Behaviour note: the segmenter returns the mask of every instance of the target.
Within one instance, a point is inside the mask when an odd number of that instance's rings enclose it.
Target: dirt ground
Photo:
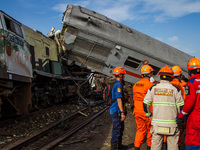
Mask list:
[[[73,136],[62,143],[56,148],[54,149],[61,150],[109,150],[111,149],[110,144],[112,128],[112,122],[111,117],[109,113],[109,108],[105,113],[97,118],[91,123],[84,128],[84,129],[79,131]],[[128,113],[126,117],[125,123],[125,127],[122,144],[123,142],[123,144],[128,146],[128,150],[134,150],[134,141],[136,130],[136,126],[134,116],[132,115],[132,111],[128,105]],[[146,150],[147,146],[145,140],[141,147],[141,150]]]

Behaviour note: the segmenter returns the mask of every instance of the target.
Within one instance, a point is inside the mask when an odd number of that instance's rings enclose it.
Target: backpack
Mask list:
[[[115,102],[116,101],[112,101],[112,89],[115,83],[118,83],[116,81],[112,83],[111,84],[106,86],[103,91],[103,100],[105,100],[108,104],[109,105],[113,105],[111,104]]]

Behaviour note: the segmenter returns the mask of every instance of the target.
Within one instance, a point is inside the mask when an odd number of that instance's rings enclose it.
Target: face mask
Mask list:
[[[155,80],[153,77],[150,77],[150,81],[152,84]]]

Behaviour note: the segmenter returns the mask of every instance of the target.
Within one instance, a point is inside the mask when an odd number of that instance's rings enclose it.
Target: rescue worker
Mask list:
[[[186,130],[186,134],[185,141],[186,147],[185,145],[186,150],[199,150],[200,148],[200,103],[200,61],[198,58],[194,57],[187,63],[187,68],[189,72],[189,81],[187,82],[186,91],[185,105],[184,105],[182,110],[178,116],[178,120],[180,123],[183,122],[184,119],[187,115]]]
[[[173,74],[174,72],[173,77],[173,79],[170,83],[178,87],[181,91],[183,98],[184,100],[185,98],[185,92],[183,88],[183,85],[181,81],[182,77],[182,70],[179,66],[175,65],[177,66],[173,66],[172,68]],[[179,139],[178,143],[179,149],[181,148],[181,144],[182,134],[183,132],[180,126],[179,128],[180,132],[179,137]]]
[[[151,149],[154,150],[161,150],[163,141],[164,135],[167,135],[167,144],[168,150],[178,150],[179,128],[178,130],[177,119],[178,113],[180,112],[181,106],[185,105],[184,104],[184,101],[179,88],[175,86],[170,83],[173,77],[173,72],[170,67],[166,66],[165,66],[160,69],[158,76],[159,74],[160,76],[160,82],[156,85],[152,86],[148,91],[144,99],[143,104],[144,110],[147,117],[149,117],[153,116],[151,124],[152,124],[151,132],[152,134],[152,138]],[[150,110],[150,106],[152,102],[153,106],[153,114]]]
[[[141,69],[141,73],[142,77],[141,80],[134,84],[133,89],[133,93],[134,107],[133,114],[135,117],[137,131],[136,132],[134,144],[135,148],[135,150],[140,150],[140,147],[143,142],[145,136],[147,131],[147,139],[146,141],[147,145],[147,149],[150,150],[151,145],[151,141],[152,135],[150,132],[151,125],[151,121],[145,114],[143,106],[143,101],[146,94],[148,90],[152,85],[153,87],[153,83],[150,82],[150,79],[153,75],[153,68],[149,65],[144,65]]]
[[[188,81],[188,80],[183,74],[181,77],[181,83],[184,90],[185,93],[185,91],[186,85]]]
[[[183,85],[181,81],[182,75],[182,69],[178,66],[174,66],[173,65],[172,70],[174,74],[173,75],[173,79],[170,83],[178,87],[181,91],[183,98],[184,100],[185,98],[185,93],[183,87]]]
[[[122,67],[115,67],[112,74],[115,76],[115,83],[112,88],[112,103],[110,107],[110,112],[112,119],[113,127],[112,131],[111,146],[111,150],[117,150],[121,148],[127,148],[126,146],[122,145],[122,137],[124,129],[124,122],[125,118],[126,118],[124,109],[123,104],[123,87],[122,83],[124,80],[124,79],[126,72],[124,68]]]

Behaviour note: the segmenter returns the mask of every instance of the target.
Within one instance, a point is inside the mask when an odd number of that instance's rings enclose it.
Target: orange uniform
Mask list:
[[[147,141],[146,141],[148,146],[151,147],[151,142],[152,134],[150,133],[151,123],[150,119],[146,116],[144,110],[143,105],[143,101],[146,94],[149,88],[154,85],[147,79],[143,78],[141,80],[136,83],[133,87],[133,91],[134,109],[133,114],[135,117],[136,122],[137,130],[135,137],[135,141],[134,143],[135,147],[140,147],[143,142],[144,138],[146,134],[146,130],[148,130],[147,137]]]
[[[181,84],[183,88],[184,92],[185,92],[185,87],[186,89],[187,82],[186,82],[183,80],[181,80]]]
[[[184,100],[185,98],[185,92],[183,88],[183,85],[178,79],[174,78],[170,83],[178,87],[181,91],[183,98]]]
[[[176,78],[174,78],[170,83],[178,87],[181,91],[183,98],[184,100],[185,98],[185,92],[183,88],[183,84]],[[181,146],[182,133],[183,131],[179,128],[180,129],[179,140],[178,145]],[[166,137],[165,135],[164,142],[166,142]]]

